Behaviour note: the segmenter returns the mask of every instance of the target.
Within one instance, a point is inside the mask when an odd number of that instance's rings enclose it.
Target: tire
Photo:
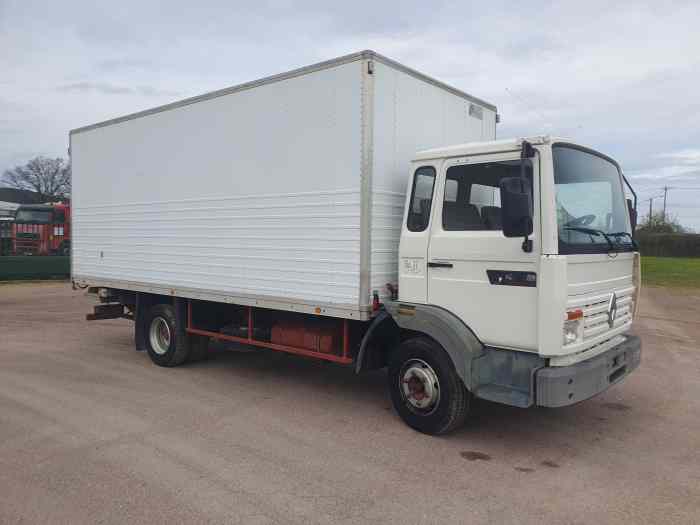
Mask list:
[[[391,354],[388,375],[388,386],[394,408],[407,425],[420,432],[431,435],[444,434],[462,425],[469,411],[471,396],[458,374],[450,357],[440,345],[428,338],[419,337],[404,341]]]
[[[182,333],[178,330],[174,306],[167,304],[157,304],[150,309],[145,320],[145,332],[146,348],[149,356],[154,363],[159,366],[172,367],[183,364],[187,359],[190,353],[190,347],[187,335]]]

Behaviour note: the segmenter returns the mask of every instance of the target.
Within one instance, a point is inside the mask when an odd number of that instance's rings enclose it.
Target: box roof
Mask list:
[[[424,81],[434,85],[493,111],[497,111],[496,106],[406,66],[371,50],[366,50],[346,55],[289,71],[199,95],[123,116],[70,130],[70,135],[90,130],[169,110],[237,92],[315,72],[364,59],[370,59],[378,61]]]

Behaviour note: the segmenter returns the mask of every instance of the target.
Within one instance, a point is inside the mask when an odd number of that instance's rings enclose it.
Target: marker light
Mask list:
[[[583,312],[580,308],[576,310],[568,311],[567,314],[567,320],[570,321],[581,319],[583,318]]]

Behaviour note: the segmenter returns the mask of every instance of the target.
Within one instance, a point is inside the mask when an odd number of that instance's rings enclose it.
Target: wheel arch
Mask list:
[[[438,306],[409,303],[391,302],[385,305],[386,311],[400,331],[408,331],[428,337],[438,343],[450,357],[455,367],[457,373],[468,389],[472,390],[472,361],[483,354],[484,347],[470,328],[460,319],[450,312]]]
[[[364,371],[382,368],[388,365],[388,361],[390,350],[399,343],[401,338],[401,330],[394,320],[391,314],[385,310],[381,310],[373,319],[370,324],[361,341],[355,364],[355,372],[359,374]]]

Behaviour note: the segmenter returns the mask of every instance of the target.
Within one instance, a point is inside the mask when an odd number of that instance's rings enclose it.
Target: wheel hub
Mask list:
[[[431,413],[436,407],[440,399],[440,389],[437,375],[430,365],[423,361],[418,359],[412,359],[405,364],[400,375],[401,387],[401,391],[405,402],[409,409],[417,413],[424,415]]]
[[[156,317],[152,320],[149,332],[149,336],[151,347],[156,354],[161,355],[165,354],[169,349],[171,341],[171,333],[170,328],[166,320],[162,317]]]

